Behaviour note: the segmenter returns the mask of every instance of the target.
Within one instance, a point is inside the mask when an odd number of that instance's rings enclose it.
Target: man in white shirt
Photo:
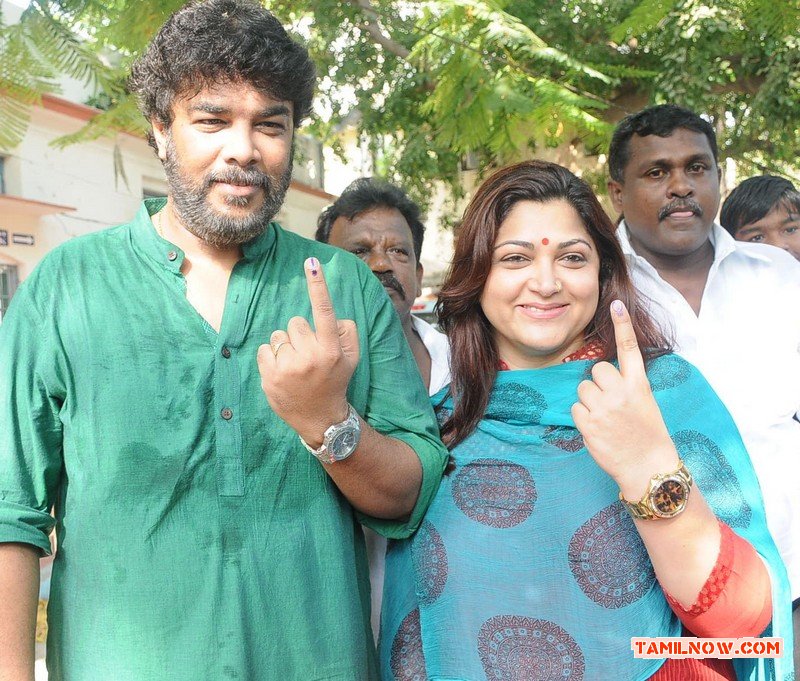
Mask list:
[[[651,301],[650,312],[674,338],[676,351],[702,370],[735,419],[759,477],[771,531],[788,570],[795,606],[800,595],[800,423],[796,420],[800,407],[800,266],[786,251],[766,245],[737,242],[714,221],[720,200],[716,137],[712,125],[691,111],[672,105],[650,107],[621,121],[615,131],[609,152],[609,194],[622,219],[617,231],[637,289]],[[794,609],[795,639],[800,611]]]
[[[425,227],[420,218],[420,209],[399,187],[373,178],[360,178],[351,183],[334,203],[323,211],[318,220],[316,239],[349,251],[361,258],[381,281],[393,303],[429,394],[433,395],[449,383],[449,347],[446,336],[425,321],[411,314],[411,307],[421,292],[423,269],[420,259]],[[386,540],[365,528],[370,569],[373,631],[377,640],[383,589]]]

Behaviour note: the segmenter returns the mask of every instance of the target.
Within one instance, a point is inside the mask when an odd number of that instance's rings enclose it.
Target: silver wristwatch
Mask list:
[[[317,449],[311,447],[300,437],[301,442],[307,450],[323,463],[330,464],[347,458],[354,452],[358,445],[361,432],[359,416],[352,406],[348,405],[348,415],[344,421],[332,425],[324,432],[322,445]]]

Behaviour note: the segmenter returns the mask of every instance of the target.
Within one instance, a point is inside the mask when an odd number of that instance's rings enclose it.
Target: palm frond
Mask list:
[[[630,36],[637,36],[654,31],[667,15],[675,9],[680,0],[641,0],[625,20],[611,32],[611,39],[620,44]]]
[[[142,137],[146,136],[149,126],[139,111],[134,98],[129,95],[122,98],[106,111],[100,112],[85,125],[76,132],[56,138],[50,143],[57,148],[63,148],[73,144],[91,141],[103,137],[112,137],[121,132],[127,133]]]
[[[5,25],[0,22],[0,120],[4,121],[0,127],[0,147],[7,149],[13,148],[20,142],[27,127],[30,115],[30,106],[40,102],[42,94],[58,91],[55,69],[41,59],[37,52],[32,49],[28,28],[21,24]]]
[[[28,8],[23,14],[20,23],[25,25],[31,45],[31,50],[38,52],[42,60],[53,67],[58,73],[71,77],[84,83],[91,88],[107,90],[116,86],[109,73],[109,66],[100,59],[92,44],[74,33],[75,27],[51,13],[44,0],[39,0]]]

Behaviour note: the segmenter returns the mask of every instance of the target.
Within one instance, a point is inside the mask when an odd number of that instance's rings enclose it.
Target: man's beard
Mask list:
[[[182,224],[189,232],[215,248],[223,248],[248,242],[262,234],[281,207],[291,181],[294,148],[292,147],[287,166],[281,176],[276,180],[260,170],[230,166],[222,171],[211,171],[198,185],[186,176],[178,158],[171,135],[167,140],[164,167],[174,208]],[[209,202],[208,195],[215,182],[252,185],[260,188],[263,193],[262,205],[257,209],[240,217],[217,213]],[[258,197],[229,195],[224,198],[226,204],[235,207],[244,207]]]

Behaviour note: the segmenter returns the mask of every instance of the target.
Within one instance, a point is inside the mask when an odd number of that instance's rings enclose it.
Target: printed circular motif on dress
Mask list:
[[[448,564],[446,550],[441,536],[432,523],[426,520],[422,524],[412,542],[411,548],[417,596],[420,602],[427,605],[434,602],[441,594],[444,589],[448,574]]]
[[[652,392],[656,392],[673,388],[685,382],[689,377],[691,373],[691,366],[685,359],[673,354],[669,354],[655,359],[650,365],[647,372],[648,379],[650,383]]]
[[[594,515],[573,534],[568,549],[568,561],[573,575],[584,594],[594,602],[608,609],[616,609],[630,604],[642,598],[652,587],[655,581],[653,568],[645,548],[629,514],[620,502],[615,502]]]
[[[450,418],[452,414],[452,410],[445,407],[435,408],[435,416],[440,427],[444,425],[445,421]]]
[[[584,448],[585,444],[581,434],[577,429],[565,426],[547,426],[543,433],[542,438],[545,442],[565,451],[572,452],[577,452]]]
[[[537,390],[523,384],[514,382],[495,385],[491,395],[488,411],[492,418],[503,420],[508,420],[526,423],[534,422],[539,420],[543,411],[547,408],[547,403],[543,395]]]
[[[469,518],[487,526],[498,528],[511,528],[523,522],[532,514],[537,496],[534,480],[528,470],[521,466],[502,459],[479,459],[462,467],[454,478],[452,485],[452,493],[456,506]]]
[[[489,680],[496,681],[582,681],[585,670],[584,656],[578,645],[566,630],[551,621],[515,615],[501,615],[490,618],[482,625],[478,638],[478,649],[483,668]]]
[[[709,503],[715,510],[715,514],[731,528],[743,528],[749,526],[752,516],[752,509],[744,499],[739,481],[719,446],[707,436],[695,430],[685,430],[670,434],[679,454],[691,473],[695,484]]]
[[[404,618],[392,643],[390,658],[390,667],[394,678],[398,681],[426,681],[427,675],[421,637],[419,608],[415,608]]]

